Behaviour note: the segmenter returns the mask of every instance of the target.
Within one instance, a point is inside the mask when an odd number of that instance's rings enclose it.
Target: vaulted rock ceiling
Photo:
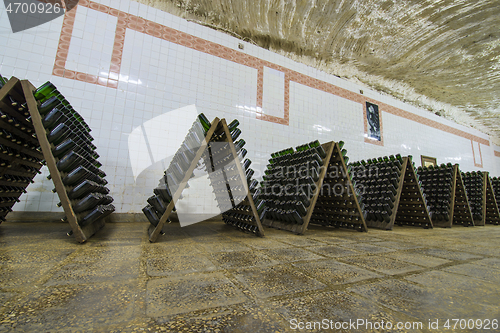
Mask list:
[[[492,0],[324,0],[137,0],[140,2],[228,33],[330,73],[359,83],[431,111],[442,116],[473,127],[491,135],[494,141],[500,143],[500,2]]]

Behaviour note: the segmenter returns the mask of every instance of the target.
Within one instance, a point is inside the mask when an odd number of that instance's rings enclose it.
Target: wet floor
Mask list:
[[[266,238],[259,238],[236,230],[220,222],[202,223],[183,228],[176,224],[167,225],[157,243],[151,244],[147,238],[147,223],[109,223],[85,244],[76,244],[73,238],[65,236],[68,226],[60,223],[7,223],[0,224],[0,332],[297,332],[332,331],[428,332],[447,331],[479,331],[479,324],[489,332],[500,331],[500,226],[424,230],[419,228],[397,227],[392,231],[371,230],[367,233],[312,227],[302,236],[266,228]]]

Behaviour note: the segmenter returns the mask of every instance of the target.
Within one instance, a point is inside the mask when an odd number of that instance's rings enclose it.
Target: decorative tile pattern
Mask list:
[[[108,78],[73,71],[69,71],[67,76],[65,66],[68,55],[69,43],[73,31],[76,9],[66,13],[64,21],[53,73],[55,75],[110,87],[117,88],[117,82],[119,75],[126,28],[139,32],[193,49],[247,66],[258,69],[257,102],[257,109],[261,111],[256,113],[255,118],[289,126],[289,114],[290,100],[289,85],[291,81],[353,101],[363,104],[368,101],[379,105],[380,110],[453,134],[490,146],[490,141],[428,119],[380,102],[320,80],[227,47],[160,24],[90,1],[80,1],[78,6],[87,7],[114,16],[118,18],[112,59]],[[284,73],[284,118],[266,114],[262,110],[264,86],[264,66]],[[371,140],[365,137],[364,142],[384,146],[383,134],[381,141]],[[382,123],[381,119],[381,133],[383,133]],[[365,119],[365,134],[367,129]],[[364,115],[366,120],[366,109]]]

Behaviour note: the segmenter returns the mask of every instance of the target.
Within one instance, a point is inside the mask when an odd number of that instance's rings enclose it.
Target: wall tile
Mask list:
[[[128,139],[134,129],[157,117],[191,104],[210,118],[238,119],[256,176],[260,177],[272,152],[318,139],[323,142],[344,140],[351,161],[398,153],[414,155],[415,164],[420,165],[420,155],[436,156],[439,163],[459,163],[463,171],[488,170],[493,175],[500,175],[500,147],[490,144],[488,136],[474,129],[461,126],[430,113],[326,73],[208,28],[129,0],[102,0],[98,1],[81,1],[75,12],[24,32],[12,34],[4,7],[0,6],[0,74],[9,77],[14,75],[38,85],[51,80],[90,124],[118,212],[139,212],[156,185],[168,160],[157,160],[135,179],[133,167]],[[63,211],[54,205],[60,200],[51,191],[53,184],[46,179],[47,173],[45,167],[14,210]],[[376,145],[365,142],[364,114],[363,105],[367,99],[379,105],[383,125],[383,144]],[[198,200],[205,189],[200,183],[190,192],[194,211],[211,211],[212,199]],[[153,124],[158,128],[182,137],[170,122]],[[178,148],[174,140],[165,143],[165,147],[174,151]],[[155,156],[161,156],[162,143],[155,152]],[[239,43],[244,44],[244,51],[238,48]],[[149,153],[143,157],[151,163]]]

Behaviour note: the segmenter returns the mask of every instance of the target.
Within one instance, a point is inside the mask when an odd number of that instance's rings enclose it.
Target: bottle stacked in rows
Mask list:
[[[499,205],[500,207],[500,177],[492,177],[491,179],[491,183],[493,188],[494,194],[496,201],[497,205]]]
[[[266,169],[261,184],[261,193],[259,197],[266,201],[267,210],[265,218],[284,223],[291,224],[302,225],[311,203],[312,197],[319,191],[318,186],[318,181],[320,176],[321,170],[324,166],[326,153],[320,143],[316,140],[308,144],[297,146],[295,150],[292,148],[285,149],[272,154]]]
[[[174,155],[168,167],[164,172],[164,176],[160,180],[159,185],[153,190],[154,194],[146,200],[148,203],[142,210],[148,220],[155,228],[166,211],[168,206],[174,198],[175,194],[184,180],[186,183],[185,187],[189,188],[188,180],[194,176],[192,171],[189,177],[185,177],[195,157],[198,150],[205,139],[206,134],[210,126],[206,127],[198,118],[192,125],[180,147]],[[183,199],[181,193],[177,199]],[[176,211],[174,206],[171,211]]]
[[[105,174],[101,169],[102,164],[98,160],[99,156],[96,150],[96,146],[91,142],[94,140],[90,133],[91,130],[83,118],[71,105],[52,83],[46,82],[33,93],[38,104],[38,108],[46,134],[54,158],[73,211],[76,215],[78,224],[82,227],[92,223],[111,214],[116,208],[111,204],[113,200],[106,185]],[[54,175],[49,175],[49,180]],[[59,202],[58,206],[63,205]]]
[[[399,185],[400,177],[402,171],[403,160],[400,154],[393,155],[354,162],[349,165],[348,169],[352,175],[353,182],[360,206],[364,213],[364,217],[368,225],[375,223],[389,223],[395,208],[395,200]]]
[[[474,221],[481,221],[483,218],[483,185],[484,181],[482,172],[472,171],[474,172],[468,172],[462,173],[462,176],[466,190],[470,208]]]
[[[0,102],[0,221],[4,221],[7,214],[11,211],[14,204],[20,201],[19,198],[23,193],[26,193],[26,189],[45,162],[35,132],[20,83],[16,83],[13,87],[9,88],[6,85],[8,80],[4,78],[0,75],[0,91],[5,92],[4,96]],[[13,82],[19,82],[16,78]]]
[[[247,153],[245,146],[246,143],[244,139],[240,138],[241,131],[238,127],[240,122],[236,119],[227,125],[228,135],[225,130],[222,122],[220,122],[209,140],[208,146],[203,155],[203,159],[208,173],[218,206],[222,214],[222,218],[225,223],[241,230],[256,234],[260,233],[259,226],[254,215],[247,195],[250,194],[255,205],[260,220],[264,217],[265,209],[264,201],[257,199],[259,195],[258,183],[253,177],[254,171],[251,167],[252,161],[246,157]],[[201,123],[207,126],[210,124],[207,118],[202,114],[200,114]],[[231,141],[234,145],[236,157],[231,148]]]
[[[427,205],[432,222],[438,222],[449,221],[451,217],[450,212],[452,201],[453,175],[454,172],[452,163],[442,164],[439,166],[420,167],[417,169],[417,173],[421,182],[422,190],[427,200]]]

